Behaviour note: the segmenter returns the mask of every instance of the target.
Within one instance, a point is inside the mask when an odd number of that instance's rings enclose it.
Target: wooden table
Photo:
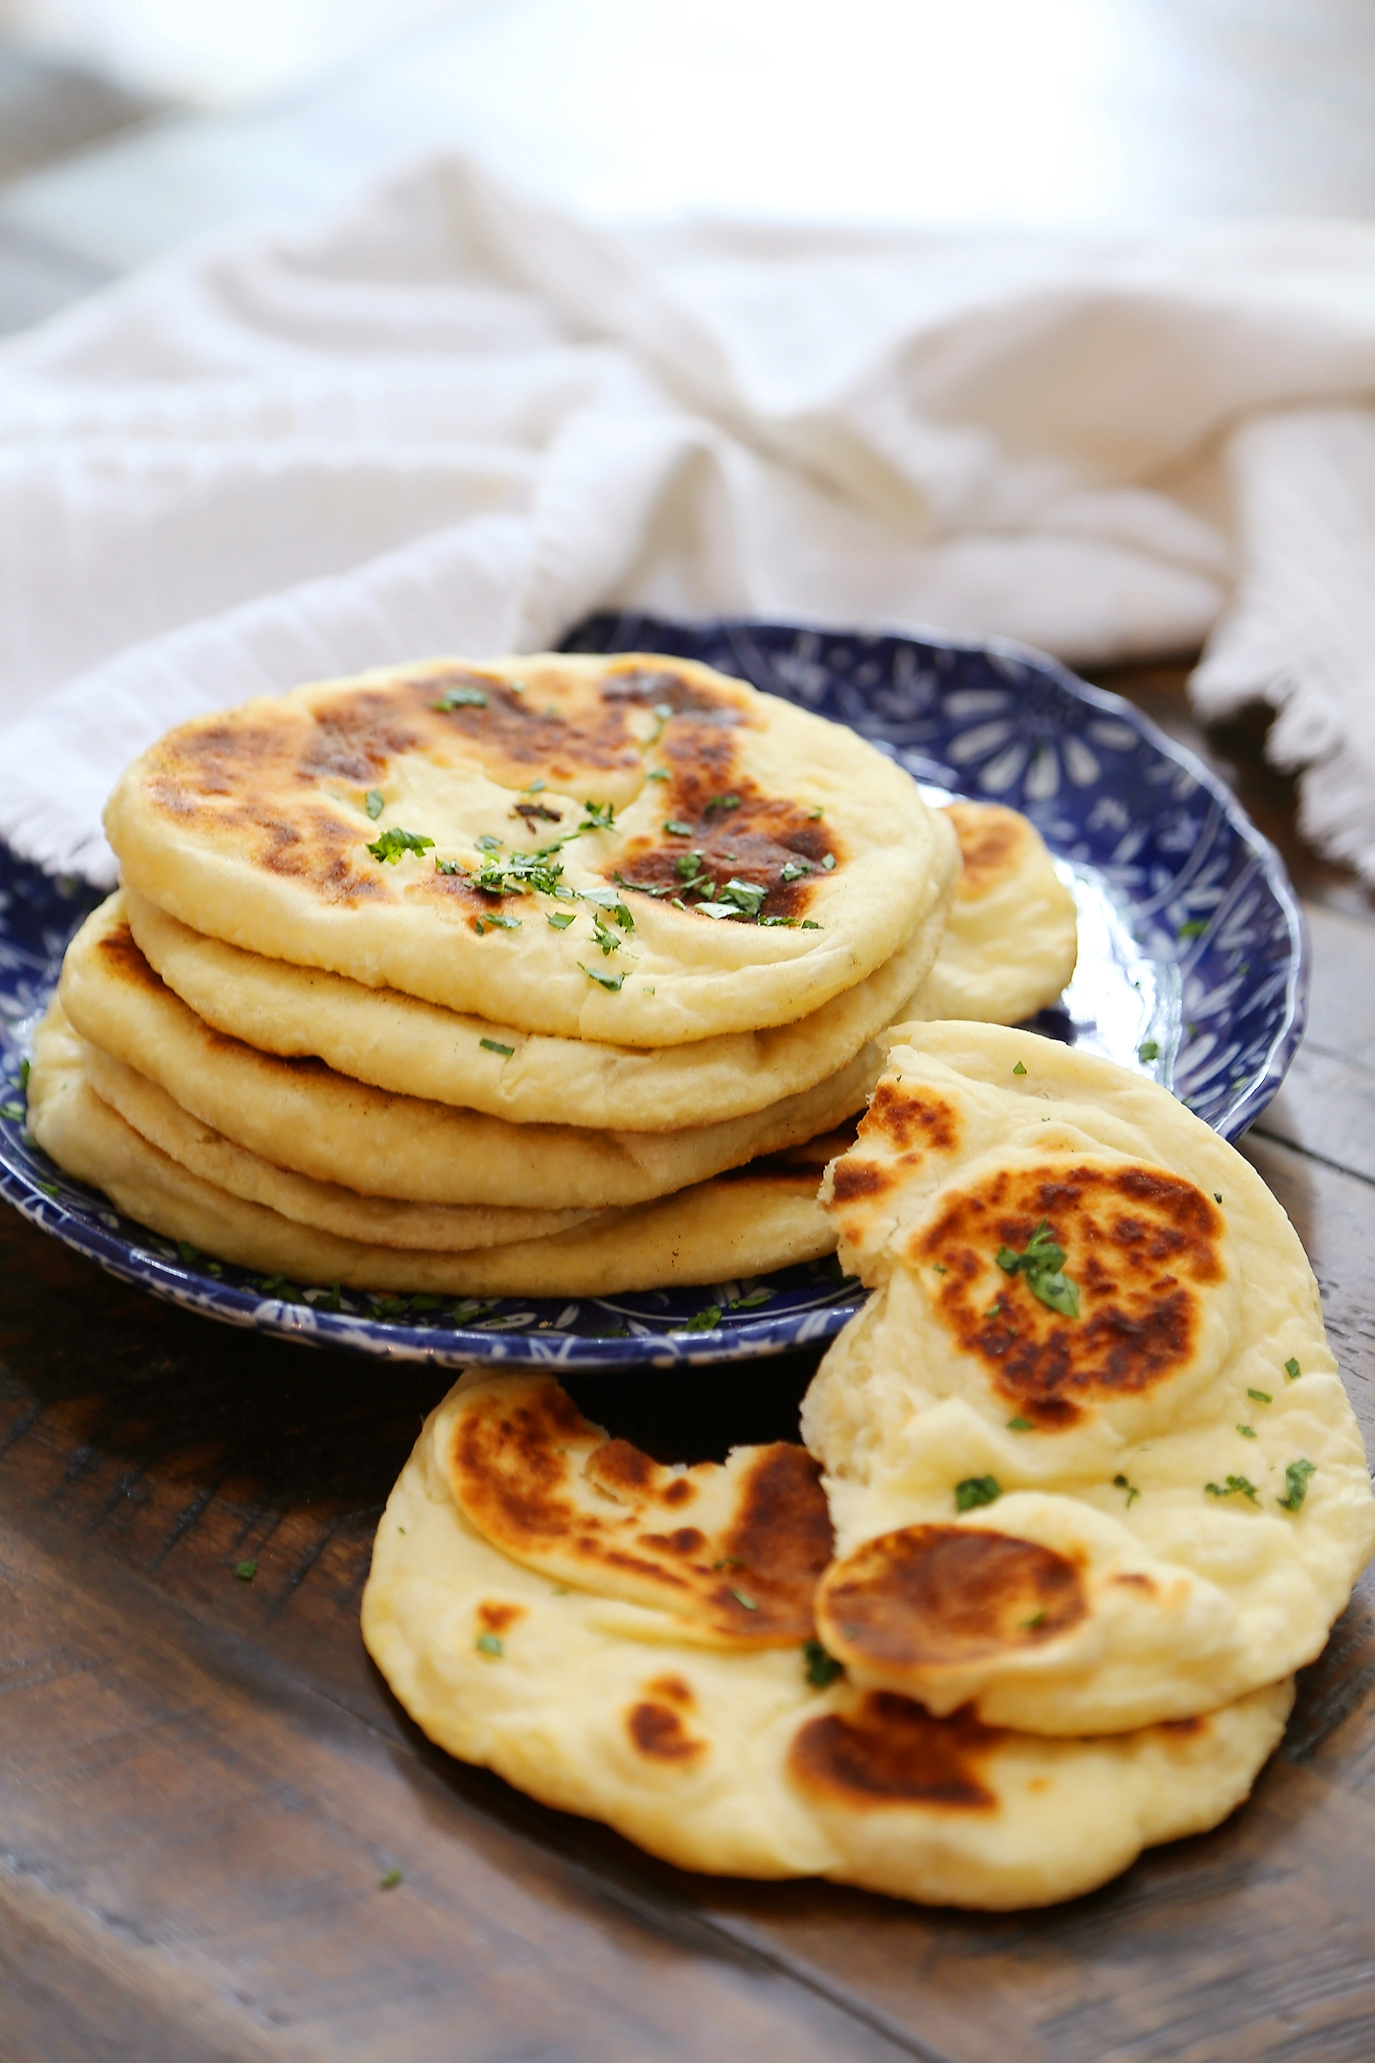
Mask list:
[[[602,1828],[551,1813],[432,1750],[395,1704],[361,1649],[356,1616],[376,1516],[422,1419],[450,1376],[267,1343],[149,1302],[5,1214],[0,1225],[0,2051],[4,2063],[411,2063],[623,2063],[909,2057],[976,2063],[1213,2063],[1234,2058],[1366,2063],[1375,2055],[1375,1649],[1368,1578],[1302,1687],[1288,1736],[1248,1806],[1215,1834],[1155,1851],[1105,1891],[1049,1913],[990,1917],[931,1912],[820,1884],[766,1886],[691,1877],[656,1864]],[[1314,859],[1295,840],[1291,786],[1262,763],[1263,719],[1195,732],[1177,665],[1103,675],[1220,767],[1288,858],[1313,930],[1314,984],[1309,1036],[1287,1084],[1244,1146],[1296,1223],[1322,1282],[1329,1328],[1369,1442],[1375,1440],[1375,908],[1351,877]],[[574,1386],[588,1413],[676,1459],[719,1455],[729,1441],[791,1434],[812,1361],[802,1356],[741,1372],[589,1378]]]

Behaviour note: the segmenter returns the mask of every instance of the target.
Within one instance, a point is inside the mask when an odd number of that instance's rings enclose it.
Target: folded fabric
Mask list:
[[[1318,842],[1375,878],[1375,413],[1375,226],[1340,222],[1242,223],[1112,241],[687,225],[609,235],[511,191],[464,158],[430,160],[323,228],[220,237],[163,261],[0,348],[0,723],[4,727],[0,833],[44,865],[113,880],[98,812],[122,764],[171,723],[204,709],[411,655],[540,649],[597,606],[1012,635],[1080,663],[1208,648],[1196,683],[1209,714],[1262,695],[1283,706],[1272,748],[1304,773],[1303,825]]]

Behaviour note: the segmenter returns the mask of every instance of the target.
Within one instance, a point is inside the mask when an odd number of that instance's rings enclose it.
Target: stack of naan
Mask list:
[[[401,1700],[433,1740],[558,1807],[597,1816],[678,1865],[768,1878],[815,1873],[928,1902],[995,1908],[1039,1905],[1092,1889],[1152,1844],[1211,1828],[1243,1799],[1286,1723],[1296,1668],[1316,1657],[1375,1541],[1375,1506],[1361,1440],[1324,1334],[1317,1287],[1287,1217],[1245,1160],[1155,1084],[1107,1062],[1015,1030],[948,1020],[899,1030],[855,1144],[830,1167],[823,1192],[846,1262],[876,1292],[827,1354],[802,1408],[805,1444],[736,1450],[725,1463],[670,1468],[588,1424],[550,1376],[469,1372],[429,1419],[380,1524],[362,1618],[367,1645]]]
[[[1032,826],[1003,808],[931,809],[906,773],[851,731],[686,660],[545,656],[482,665],[439,661],[306,688],[182,725],[127,770],[106,812],[123,884],[72,942],[55,1006],[37,1035],[29,1087],[31,1129],[56,1161],[160,1233],[274,1277],[414,1293],[580,1295],[750,1276],[831,1252],[836,1233],[815,1199],[820,1176],[882,1067],[875,1036],[900,1017],[960,1014],[1012,1022],[1056,997],[1074,967],[1074,907]]]

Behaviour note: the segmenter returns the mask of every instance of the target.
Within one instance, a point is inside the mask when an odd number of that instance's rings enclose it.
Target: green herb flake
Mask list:
[[[49,1180],[40,1180],[36,1186],[51,1198],[56,1199],[59,1195],[59,1188],[57,1183]]]
[[[699,1311],[685,1323],[681,1330],[688,1332],[701,1332],[713,1330],[719,1325],[723,1314],[721,1305],[712,1304]]]
[[[1002,1300],[999,1298],[982,1313],[984,1320],[990,1320],[1000,1315],[1003,1309]]]
[[[730,1310],[742,1310],[751,1309],[769,1301],[773,1292],[766,1288],[760,1288],[738,1298],[732,1299],[727,1306]]]
[[[809,1686],[821,1690],[828,1688],[837,1678],[844,1675],[844,1666],[828,1653],[817,1639],[810,1639],[802,1645],[805,1678]]]
[[[483,1632],[476,1637],[474,1645],[476,1650],[491,1658],[501,1658],[504,1653],[503,1643],[499,1637],[489,1632]]]
[[[611,992],[619,992],[626,977],[625,972],[614,974],[596,971],[578,962],[579,967],[589,979]]]
[[[1160,1049],[1158,1041],[1151,1039],[1146,1039],[1140,1043],[1137,1049],[1137,1057],[1144,1065],[1154,1061],[1159,1057]]]
[[[1248,1425],[1239,1423],[1236,1427],[1238,1434],[1249,1439],[1254,1439],[1256,1436],[1254,1429]]]
[[[547,784],[541,777],[527,785],[521,792],[528,795],[537,795],[542,793],[546,790]]]
[[[487,708],[488,697],[485,691],[477,687],[464,685],[445,689],[431,707],[442,713],[449,713],[458,707]]]
[[[1006,1422],[1007,1429],[1020,1433],[1028,1432],[1033,1430],[1033,1423],[1017,1415]]]
[[[546,920],[549,926],[557,931],[565,930],[575,922],[576,912],[569,912],[558,911],[547,913]]]
[[[26,1107],[24,1103],[13,1101],[8,1101],[0,1105],[0,1116],[13,1121],[22,1120],[26,1114]]]
[[[1020,1060],[1014,1064],[1012,1071],[1015,1076],[1025,1076],[1027,1072],[1025,1065]]]
[[[740,797],[732,792],[710,798],[706,803],[704,813],[709,815],[717,812],[734,811],[740,807]]]
[[[259,1564],[257,1559],[248,1559],[238,1562],[235,1566],[233,1572],[236,1579],[250,1584],[255,1578],[258,1572]]]
[[[195,1265],[200,1258],[199,1250],[190,1242],[183,1240],[179,1240],[175,1242],[178,1254],[184,1265],[190,1267]]]
[[[1290,1380],[1299,1379],[1302,1373],[1300,1365],[1296,1358],[1290,1357],[1284,1365],[1286,1377]]]
[[[369,843],[366,849],[380,864],[395,864],[404,853],[420,854],[434,847],[435,841],[430,837],[395,827],[383,831],[375,842]]]
[[[600,916],[593,916],[593,940],[600,948],[606,957],[619,949],[622,940],[603,921]]]
[[[829,852],[823,856],[820,864],[823,870],[828,871],[833,871],[837,864],[836,856],[833,852]]]
[[[1202,936],[1208,930],[1208,919],[1198,918],[1185,923],[1178,928],[1176,935],[1177,939],[1181,941],[1194,939]]]
[[[1079,1316],[1079,1286],[1062,1272],[1067,1253],[1055,1240],[1044,1218],[1029,1240],[1026,1249],[1020,1253],[1006,1246],[1001,1247],[996,1257],[997,1265],[1008,1275],[1024,1274],[1030,1292],[1046,1306],[1074,1320]]]
[[[669,780],[669,769],[665,767],[658,767],[648,771],[646,779],[661,782]]]
[[[1263,1392],[1258,1389],[1248,1387],[1247,1395],[1254,1400],[1269,1404],[1273,1401],[1270,1393]]]
[[[948,1272],[946,1265],[938,1262],[932,1264],[934,1272],[943,1275]]]
[[[1017,1623],[1020,1630],[1035,1630],[1044,1624],[1049,1616],[1048,1609],[1044,1609],[1029,1618]]]
[[[584,820],[577,828],[579,834],[591,831],[609,831],[614,829],[614,806],[610,803],[601,803],[585,800],[583,804]]]
[[[403,1882],[403,1874],[400,1869],[394,1868],[385,1873],[379,1880],[379,1889],[388,1890],[394,1888]]]
[[[1295,1513],[1303,1504],[1306,1494],[1309,1477],[1316,1472],[1316,1465],[1305,1459],[1297,1459],[1288,1464],[1285,1471],[1286,1483],[1286,1495],[1276,1500],[1281,1507]]]
[[[476,847],[485,854],[490,855],[500,851],[502,841],[492,834],[483,834],[475,840]]]
[[[785,864],[781,870],[780,876],[781,882],[788,883],[810,874],[813,870],[812,863],[804,860],[795,860]]]
[[[693,835],[693,826],[678,819],[671,818],[666,820],[663,826],[664,831],[670,835],[687,837]]]
[[[21,1092],[26,1092],[30,1075],[31,1063],[28,1058],[24,1058],[21,1062],[19,1071],[18,1084]]]
[[[964,1479],[955,1486],[954,1494],[956,1511],[960,1513],[993,1503],[1003,1494],[1001,1486],[992,1474]]]
[[[1137,1486],[1132,1486],[1124,1474],[1117,1474],[1113,1480],[1114,1486],[1123,1490],[1126,1494],[1126,1509],[1130,1510],[1132,1503],[1142,1494]]]
[[[745,1609],[753,1612],[759,1609],[758,1602],[744,1592],[733,1586],[730,1591],[731,1596]]]
[[[436,857],[434,864],[436,872],[448,876],[455,876],[464,874],[465,870],[457,859],[450,858],[448,859]]]
[[[370,820],[376,821],[385,806],[385,801],[381,791],[375,788],[367,792],[365,800],[366,813]]]
[[[507,1058],[513,1057],[515,1052],[514,1047],[488,1037],[483,1037],[478,1041],[481,1048]]]
[[[1210,1482],[1204,1486],[1205,1493],[1219,1499],[1234,1495],[1243,1495],[1254,1503],[1258,1502],[1256,1487],[1243,1476],[1228,1474],[1223,1485]]]
[[[803,919],[800,928],[819,930],[823,928],[818,922],[808,919]]]

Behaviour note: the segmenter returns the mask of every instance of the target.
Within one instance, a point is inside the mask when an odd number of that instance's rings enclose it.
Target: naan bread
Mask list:
[[[59,990],[67,1016],[82,1038],[156,1082],[183,1109],[229,1140],[291,1171],[371,1196],[434,1204],[549,1210],[618,1208],[670,1194],[762,1154],[781,1151],[836,1126],[861,1107],[882,1062],[872,1043],[834,1077],[763,1112],[668,1133],[604,1132],[578,1125],[518,1125],[483,1114],[378,1090],[334,1072],[319,1061],[268,1055],[206,1027],[149,969],[119,913],[117,897],[94,912],[67,950]]]
[[[454,659],[295,689],[191,722],[166,735],[122,776],[105,815],[126,884],[203,934],[535,1032],[658,1047],[791,1022],[855,986],[900,949],[944,896],[958,862],[950,825],[924,803],[908,774],[846,728],[683,659],[528,656],[477,667]],[[561,840],[523,892],[484,893],[477,876],[519,887],[513,871]]]
[[[1074,898],[1060,880],[1040,834],[1025,816],[1000,804],[956,802],[944,812],[955,828],[963,861],[939,954],[909,1013],[916,1020],[965,1019],[1013,1025],[1056,1001],[1073,976],[1077,955],[1077,919]]]
[[[920,1901],[999,1909],[1046,1904],[1085,1892],[1127,1866],[1143,1846],[1211,1828],[1243,1799],[1284,1726],[1293,1686],[1277,1683],[1200,1720],[1095,1740],[1051,1740],[986,1728],[967,1715],[938,1720],[906,1697],[808,1683],[806,1586],[825,1550],[825,1508],[804,1455],[785,1446],[738,1450],[726,1464],[670,1470],[586,1425],[550,1378],[474,1375],[463,1379],[427,1422],[379,1523],[362,1615],[365,1643],[403,1705],[434,1742],[553,1806],[600,1819],[679,1867],[765,1878],[819,1874]]]
[[[944,898],[896,953],[865,979],[796,1023],[757,1032],[731,1033],[681,1046],[640,1049],[525,1032],[318,969],[291,966],[196,933],[131,890],[119,902],[138,946],[165,984],[211,1027],[266,1052],[292,1057],[317,1056],[336,1072],[385,1090],[468,1108],[519,1123],[561,1124],[573,1113],[581,1127],[659,1132],[752,1114],[815,1085],[850,1062],[871,1037],[909,1009],[942,940],[946,902]]]
[[[1325,1337],[1317,1286],[1285,1213],[1247,1162],[1159,1086],[1106,1061],[1017,1030],[951,1023],[900,1028],[855,1146],[830,1169],[822,1193],[838,1229],[842,1263],[880,1291],[829,1351],[804,1405],[804,1439],[825,1466],[840,1555],[818,1605],[823,1638],[862,1685],[908,1692],[939,1713],[968,1705],[984,1721],[1054,1734],[1125,1729],[1212,1709],[1315,1658],[1375,1543],[1375,1505],[1360,1436]]]
[[[835,1233],[815,1199],[819,1176],[836,1143],[834,1137],[734,1171],[646,1207],[577,1217],[570,1231],[498,1245],[493,1226],[508,1235],[514,1212],[470,1214],[488,1244],[461,1252],[439,1248],[459,1218],[441,1209],[373,1200],[380,1221],[373,1242],[345,1237],[212,1182],[154,1144],[94,1092],[85,1070],[86,1048],[66,1024],[56,1001],[36,1035],[29,1084],[29,1124],[40,1146],[71,1176],[104,1191],[123,1213],[163,1235],[247,1268],[302,1283],[461,1296],[599,1296],[629,1290],[729,1281],[819,1258],[834,1249]],[[202,1143],[244,1190],[269,1195],[275,1170],[212,1135]],[[289,1194],[293,1209],[327,1219],[339,1203],[339,1194],[298,1179]],[[437,1223],[433,1249],[395,1244],[398,1229],[421,1231],[429,1208]]]

